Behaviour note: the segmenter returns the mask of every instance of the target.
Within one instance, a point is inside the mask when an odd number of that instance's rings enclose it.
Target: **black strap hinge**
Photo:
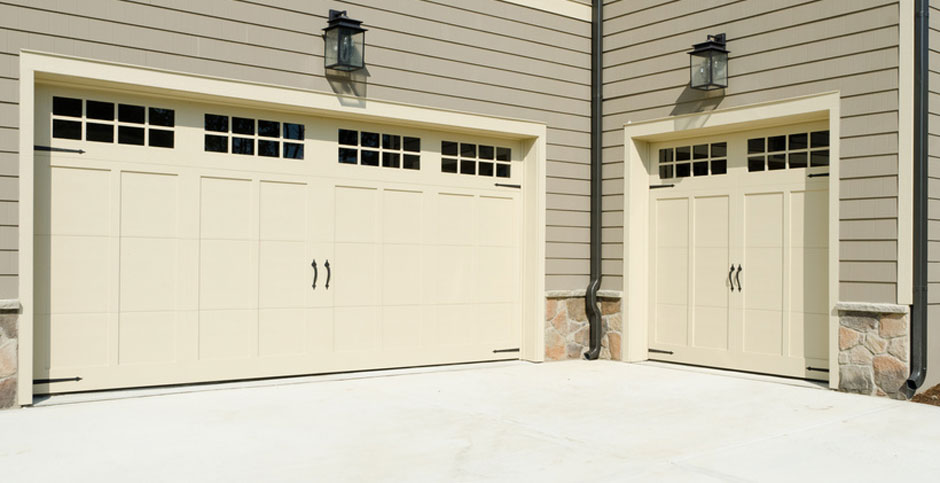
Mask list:
[[[493,353],[507,353],[520,352],[520,348],[508,348],[506,349],[497,349],[493,350]]]
[[[78,382],[82,380],[82,378],[77,376],[70,378],[64,378],[42,379],[34,379],[32,384],[43,384],[63,382]]]
[[[516,184],[495,183],[496,188],[497,187],[505,187],[512,188],[521,189],[522,185],[517,184]]]
[[[77,149],[61,148],[49,146],[38,145],[34,145],[34,150],[37,151],[60,152],[65,153],[70,153],[85,154],[85,150]]]
[[[650,184],[649,189],[653,189],[670,188],[675,186],[675,184],[661,184],[659,185],[651,185]]]
[[[672,355],[674,354],[673,351],[662,350],[658,349],[650,348],[649,347],[648,352],[653,353],[658,353]]]

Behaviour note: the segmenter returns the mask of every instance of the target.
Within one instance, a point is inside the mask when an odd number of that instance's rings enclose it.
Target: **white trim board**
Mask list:
[[[592,20],[592,6],[569,0],[502,0],[502,1],[541,10],[589,22]]]
[[[377,100],[353,98],[329,93],[156,69],[139,66],[24,50],[20,52],[19,117],[19,193],[19,272],[18,285],[22,312],[20,316],[18,397],[19,405],[32,404],[33,355],[34,211],[34,133],[35,87],[37,82],[66,83],[72,86],[103,87],[164,97],[199,99],[243,106],[298,112],[325,117],[387,123],[518,140],[523,144],[525,165],[523,202],[524,218],[524,269],[523,310],[521,359],[538,362],[544,360],[546,155],[547,126],[542,123]]]
[[[830,387],[838,388],[838,317],[834,309],[838,300],[839,224],[839,184],[840,94],[835,91],[820,94],[626,124],[624,128],[624,254],[624,310],[625,322],[622,360],[631,362],[648,360],[648,328],[649,296],[648,285],[650,265],[649,254],[649,143],[802,122],[828,119],[830,135],[829,218],[828,296],[829,302],[829,347]]]

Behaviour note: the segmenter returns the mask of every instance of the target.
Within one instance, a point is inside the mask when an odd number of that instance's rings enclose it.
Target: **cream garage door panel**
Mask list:
[[[59,392],[512,358],[521,339],[522,245],[521,152],[515,143],[376,125],[350,126],[372,137],[368,143],[356,143],[356,164],[338,163],[337,122],[326,119],[93,91],[40,91],[37,144],[82,151],[41,152],[36,158],[36,317],[35,378],[55,381],[36,384],[36,393]],[[456,156],[463,171],[448,172],[438,150],[448,138],[463,148]],[[53,110],[52,95],[70,96],[78,111]],[[379,165],[361,165],[359,150],[378,153]],[[128,109],[144,117],[121,118]]]
[[[788,126],[652,145],[654,172],[650,180],[651,214],[651,279],[650,358],[791,376],[826,379],[825,372],[815,369],[828,367],[828,275],[827,271],[828,237],[828,179],[808,177],[809,173],[825,173],[828,168],[828,137],[824,123]]]

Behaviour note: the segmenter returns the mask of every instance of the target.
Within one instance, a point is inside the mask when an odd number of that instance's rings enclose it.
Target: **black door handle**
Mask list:
[[[734,271],[734,264],[732,264],[729,270],[728,279],[730,287],[730,291],[733,292],[735,287],[734,288],[734,283],[732,279],[732,275]]]
[[[735,274],[735,279],[737,283],[739,292],[742,291],[742,287],[739,276],[742,270],[742,267],[739,263],[737,270]]]
[[[316,290],[316,285],[318,277],[318,270],[316,261],[314,259],[311,264],[312,267],[314,271],[314,276],[312,284],[312,289]]]
[[[327,270],[327,278],[325,284],[325,289],[329,290],[329,285],[331,277],[331,269],[330,264],[328,260],[326,260],[324,264]]]

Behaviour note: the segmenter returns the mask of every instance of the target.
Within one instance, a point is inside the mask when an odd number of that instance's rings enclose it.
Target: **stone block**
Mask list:
[[[560,334],[565,334],[568,328],[566,323],[568,323],[566,314],[563,310],[553,317],[550,322],[551,326]]]
[[[839,350],[845,350],[854,347],[861,341],[862,335],[857,331],[844,327],[839,327]]]
[[[857,312],[845,312],[840,317],[840,326],[849,328],[860,331],[865,331],[875,329],[878,327],[878,319],[876,315],[872,314]]]
[[[599,354],[599,359],[610,360],[611,356],[608,348],[602,348]]]
[[[612,332],[607,335],[608,339],[608,344],[611,355],[611,360],[621,360],[621,334]]]
[[[906,314],[884,314],[880,320],[880,324],[879,333],[881,337],[889,338],[902,336],[906,336],[908,332],[908,323]]]
[[[582,358],[582,354],[587,350],[582,346],[577,344],[569,343],[566,347],[566,354],[568,359],[572,360],[576,360]]]
[[[10,377],[5,379],[0,380],[0,409],[8,408],[12,407],[16,404],[17,396],[16,392],[17,388],[17,377]]]
[[[898,337],[891,340],[888,347],[888,353],[894,356],[901,361],[908,362],[910,351],[908,338],[904,337]]]
[[[908,376],[908,370],[905,364],[893,357],[888,355],[881,355],[874,358],[872,362],[875,383],[888,394],[893,394],[898,392],[905,382]]]
[[[0,333],[5,334],[7,338],[18,338],[18,314],[0,314]]]
[[[600,306],[601,304],[601,315],[611,315],[615,314],[620,313],[621,309],[621,301],[618,299],[614,300],[602,300]]]
[[[608,318],[608,322],[609,328],[612,331],[622,332],[623,328],[622,314],[619,313],[612,315]]]
[[[566,357],[565,338],[552,329],[546,330],[545,341],[545,357],[550,360],[564,360]]]
[[[887,349],[888,341],[882,338],[874,333],[869,333],[865,335],[864,345],[874,354],[880,354],[884,353]]]
[[[589,346],[590,328],[588,325],[584,325],[578,330],[574,333],[571,340],[576,343],[582,346]]]
[[[847,363],[849,364],[870,366],[874,355],[865,347],[860,345],[842,353],[847,356]]]
[[[568,318],[575,321],[587,321],[584,298],[578,298],[572,298],[567,300],[566,303]]]
[[[558,313],[558,309],[559,305],[563,305],[563,302],[561,302],[557,299],[546,299],[546,320],[552,320],[557,313]]]
[[[7,339],[6,341],[0,340],[0,377],[15,375],[17,371],[17,366],[18,362],[17,357],[17,341]]]
[[[874,383],[871,368],[866,366],[845,365],[840,367],[840,372],[839,389],[842,391],[868,395],[872,394],[874,387]]]

